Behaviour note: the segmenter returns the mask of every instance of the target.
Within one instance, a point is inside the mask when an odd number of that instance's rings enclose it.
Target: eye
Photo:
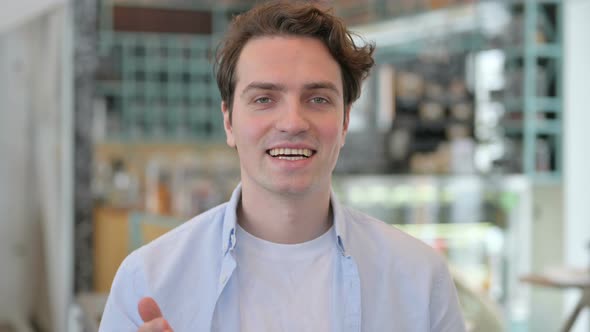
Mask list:
[[[329,103],[328,99],[327,99],[323,97],[313,97],[311,100],[312,103],[320,104],[324,104]]]
[[[255,99],[255,103],[262,104],[267,104],[271,102],[272,101],[271,98],[267,97],[260,97]]]

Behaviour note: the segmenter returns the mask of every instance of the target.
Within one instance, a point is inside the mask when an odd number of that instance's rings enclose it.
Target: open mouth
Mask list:
[[[286,160],[301,160],[309,158],[316,152],[310,149],[304,148],[300,149],[282,148],[274,148],[266,151],[267,154],[274,158]]]

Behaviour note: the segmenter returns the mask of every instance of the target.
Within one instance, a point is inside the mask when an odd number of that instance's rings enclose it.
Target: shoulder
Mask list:
[[[184,249],[185,244],[191,247],[201,245],[210,244],[210,241],[203,241],[210,237],[217,238],[221,239],[221,231],[223,227],[223,223],[227,202],[205,212],[187,221],[163,235],[136,250],[137,256],[148,256],[152,257],[156,256],[160,253],[164,254],[169,257],[171,253]]]
[[[455,289],[445,258],[424,242],[391,225],[358,211],[348,208],[343,208],[343,216],[346,221],[347,232],[346,249],[355,260],[359,271],[363,296],[367,304],[365,310],[367,315],[383,310],[383,306],[373,306],[374,303],[387,303],[386,308],[394,308],[384,316],[391,317],[398,317],[400,326],[415,326],[417,320],[424,322],[434,331],[464,331],[461,313],[458,303]],[[379,317],[375,316],[375,321],[381,321]],[[402,302],[405,306],[396,306]]]
[[[195,311],[195,315],[204,314],[211,298],[210,294],[217,282],[217,272],[221,263],[222,253],[222,228],[227,204],[222,204],[188,221],[153,241],[134,251],[124,259],[115,276],[105,311],[110,318],[106,321],[112,321],[116,325],[131,318],[136,327],[142,322],[136,310],[138,301],[145,296],[153,297],[160,306],[164,315],[177,324],[185,322],[181,312],[175,312],[174,308],[202,308]],[[189,288],[195,296],[187,297],[186,292]]]
[[[364,213],[348,207],[343,207],[343,213],[347,222],[348,240],[353,249],[386,261],[391,260],[396,262],[396,264],[408,264],[412,266],[418,266],[439,267],[447,265],[444,260],[431,246],[401,230],[393,225],[384,222]]]
[[[137,312],[137,303],[145,296],[154,297],[162,307],[166,298],[161,294],[173,292],[173,280],[178,280],[178,267],[189,247],[187,244],[191,238],[197,243],[203,229],[209,228],[215,218],[204,218],[200,216],[187,222],[150,243],[130,253],[122,262],[115,275],[101,321],[100,331],[135,330],[143,323]],[[179,300],[179,296],[174,296],[175,300]]]
[[[203,266],[214,264],[215,260],[214,250],[218,248],[221,253],[222,232],[226,202],[193,218],[163,235],[135,250],[126,257],[119,269],[118,273],[134,280],[140,284],[151,284],[157,281],[173,280],[180,271],[186,272],[191,269],[199,269]],[[195,263],[185,267],[188,261]],[[199,273],[195,270],[189,272]]]

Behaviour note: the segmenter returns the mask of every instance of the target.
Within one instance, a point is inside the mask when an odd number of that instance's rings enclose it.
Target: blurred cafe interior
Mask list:
[[[352,107],[349,132],[334,174],[333,190],[343,203],[370,214],[424,241],[446,258],[455,281],[468,330],[485,332],[590,331],[590,147],[584,143],[590,141],[590,93],[590,0],[322,0],[317,5],[332,8],[362,40],[376,43],[376,66],[364,84],[361,98]],[[28,0],[4,4],[0,14],[0,309],[0,331],[96,331],[115,272],[125,257],[132,251],[200,213],[227,200],[240,178],[237,154],[225,144],[219,94],[212,72],[212,55],[231,18],[250,8],[257,0]]]

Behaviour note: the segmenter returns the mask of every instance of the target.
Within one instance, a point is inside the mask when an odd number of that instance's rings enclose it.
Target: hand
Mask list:
[[[144,323],[139,329],[138,332],[173,332],[172,328],[164,318],[158,305],[153,298],[149,297],[144,297],[139,301],[138,306],[138,311]]]

